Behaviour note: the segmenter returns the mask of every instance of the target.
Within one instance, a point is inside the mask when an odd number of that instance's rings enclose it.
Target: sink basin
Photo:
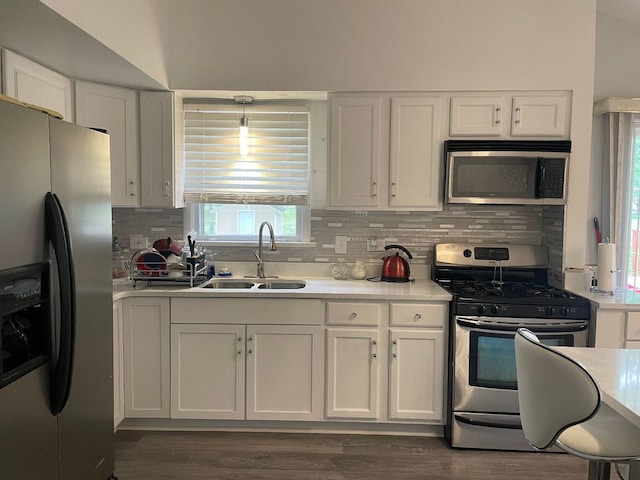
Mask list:
[[[243,280],[227,279],[214,279],[203,285],[203,288],[209,288],[216,289],[220,288],[233,289],[249,289],[254,286],[254,282],[248,282]]]
[[[306,282],[302,280],[269,280],[259,284],[258,287],[260,289],[300,289],[306,287]]]

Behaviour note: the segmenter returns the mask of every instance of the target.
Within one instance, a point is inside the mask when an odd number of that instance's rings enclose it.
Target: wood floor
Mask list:
[[[478,480],[524,479],[585,480],[587,476],[587,461],[565,454],[524,453],[450,449],[442,438],[387,436],[216,432],[177,432],[124,431],[116,433],[116,473],[120,480],[314,480],[449,480],[455,479]]]

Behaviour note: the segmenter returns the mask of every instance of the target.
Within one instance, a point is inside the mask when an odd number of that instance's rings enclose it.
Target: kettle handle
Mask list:
[[[409,259],[412,259],[413,257],[411,253],[404,247],[400,245],[393,244],[391,245],[387,245],[384,247],[386,251],[393,248],[401,250],[407,255]]]

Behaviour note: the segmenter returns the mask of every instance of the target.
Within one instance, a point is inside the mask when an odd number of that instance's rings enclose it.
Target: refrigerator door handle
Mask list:
[[[76,307],[76,290],[74,269],[69,232],[65,214],[58,196],[48,191],[45,198],[45,220],[47,237],[52,244],[57,262],[57,266],[59,286],[60,322],[59,347],[52,371],[50,390],[50,408],[53,415],[60,413],[66,404],[70,393],[73,364],[75,337]]]

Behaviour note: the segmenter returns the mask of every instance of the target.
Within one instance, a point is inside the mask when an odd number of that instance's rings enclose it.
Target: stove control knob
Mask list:
[[[553,307],[549,306],[545,308],[545,312],[548,316],[552,316],[554,314],[554,310]]]
[[[493,314],[497,314],[499,309],[497,305],[493,305],[491,308],[491,313]]]
[[[562,307],[560,313],[563,316],[568,316],[569,313],[569,309],[566,307]]]
[[[466,258],[470,258],[472,255],[472,251],[469,249],[465,249],[463,252],[463,256]]]
[[[483,314],[485,313],[486,309],[487,308],[483,305],[479,305],[477,308],[477,313],[482,315]]]

